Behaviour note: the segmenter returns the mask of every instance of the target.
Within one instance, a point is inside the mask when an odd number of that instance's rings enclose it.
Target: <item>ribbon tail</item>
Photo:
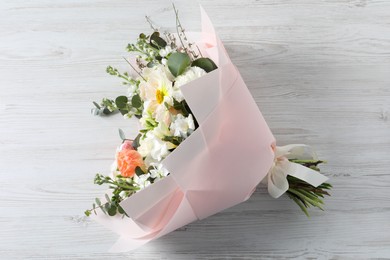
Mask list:
[[[274,198],[278,198],[282,195],[288,190],[289,186],[286,176],[287,176],[287,170],[282,167],[278,166],[274,166],[270,171],[267,176],[268,193]]]
[[[295,163],[289,162],[285,162],[289,165],[287,172],[288,175],[295,177],[304,181],[315,187],[317,187],[328,180],[328,178],[317,171],[311,169],[302,165]]]
[[[318,157],[314,150],[309,146],[304,144],[291,144],[289,145],[281,146],[277,146],[275,152],[275,157],[277,158],[281,157],[285,157],[289,159],[301,159],[318,160]]]

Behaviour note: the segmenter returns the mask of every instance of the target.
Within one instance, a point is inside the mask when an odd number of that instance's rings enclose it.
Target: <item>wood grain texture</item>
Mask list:
[[[248,201],[204,220],[193,223],[131,253],[111,254],[105,252],[116,239],[116,235],[83,217],[83,211],[103,190],[92,184],[94,174],[109,169],[118,140],[116,128],[120,127],[135,135],[136,123],[119,117],[102,119],[90,116],[91,100],[117,95],[124,91],[117,80],[103,73],[107,64],[126,68],[122,58],[126,43],[134,39],[138,33],[149,29],[143,18],[144,14],[150,14],[155,22],[169,28],[175,27],[170,1],[98,0],[50,0],[20,1],[2,0],[0,6],[0,145],[0,259],[309,259],[351,259],[390,258],[390,2],[385,0],[296,0],[200,1],[208,12],[233,61],[237,65],[279,144],[304,143],[314,146],[321,157],[329,162],[323,169],[334,185],[332,197],[326,201],[326,212],[312,211],[312,218],[308,219],[286,197],[276,201],[267,195],[263,186]],[[175,1],[187,30],[200,30],[198,6],[195,1]]]

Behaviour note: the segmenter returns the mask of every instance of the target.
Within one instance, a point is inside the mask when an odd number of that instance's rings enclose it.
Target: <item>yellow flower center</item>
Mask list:
[[[158,104],[161,104],[164,100],[164,96],[168,95],[167,94],[167,91],[164,89],[157,89],[156,92],[156,99]]]

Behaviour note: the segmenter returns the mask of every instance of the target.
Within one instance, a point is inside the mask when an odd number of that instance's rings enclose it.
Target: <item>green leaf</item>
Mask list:
[[[83,213],[88,217],[91,215],[91,211],[89,210],[87,210]]]
[[[109,202],[111,201],[108,195],[109,194],[105,194],[105,197],[108,203]]]
[[[114,216],[117,212],[117,207],[113,204],[109,204],[109,206],[107,208],[107,212],[109,216]]]
[[[152,61],[150,62],[149,62],[145,65],[149,68],[151,68],[158,64],[160,64]]]
[[[126,109],[119,109],[119,113],[120,111],[121,115],[124,115],[128,113],[129,111]]]
[[[100,207],[101,206],[101,202],[99,198],[95,198],[96,204]]]
[[[165,141],[170,142],[175,145],[179,145],[183,140],[183,138],[182,137],[172,136],[164,136],[162,140]]]
[[[167,44],[165,40],[160,37],[160,33],[158,32],[154,32],[150,37],[150,42],[151,46],[158,49],[166,47]]]
[[[122,109],[126,107],[127,106],[128,98],[125,96],[118,96],[115,101],[116,106],[120,109]]]
[[[142,135],[140,134],[138,134],[136,138],[134,140],[132,144],[132,146],[133,146],[136,151],[137,149],[140,145],[140,144],[139,142]]]
[[[139,176],[145,174],[145,173],[138,165],[135,169],[135,172],[137,176]]]
[[[173,99],[173,108],[177,110],[180,110],[182,112],[183,116],[187,117],[189,114],[189,113],[186,107],[186,101],[184,100],[180,102],[179,102],[175,99]]]
[[[199,58],[194,61],[193,61],[191,66],[195,66],[201,68],[207,72],[208,73],[218,68],[217,66],[211,59],[202,57],[203,58]]]
[[[101,109],[100,105],[98,104],[94,101],[93,102],[93,103],[97,109]]]
[[[140,97],[137,93],[137,95],[134,95],[132,98],[131,103],[134,108],[140,108],[142,106],[142,102]]]
[[[118,131],[119,131],[119,135],[122,140],[122,141],[126,140],[126,137],[122,129],[119,128]]]
[[[307,217],[311,217],[310,216],[306,208],[301,201],[297,198],[293,196],[290,196],[291,200],[292,198],[293,200],[300,208],[305,214]]]
[[[176,77],[180,75],[190,66],[191,62],[191,60],[189,56],[185,53],[175,52],[170,55],[167,61],[167,64],[169,69],[172,74],[172,75]]]
[[[123,208],[119,205],[118,206],[118,212],[121,214],[125,214],[125,212]]]

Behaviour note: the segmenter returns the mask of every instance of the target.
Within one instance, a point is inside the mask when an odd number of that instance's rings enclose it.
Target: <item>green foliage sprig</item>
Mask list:
[[[121,206],[119,204],[123,199],[128,197],[137,191],[139,188],[134,185],[132,178],[126,178],[119,175],[113,178],[100,174],[96,174],[94,181],[95,184],[99,185],[108,184],[110,189],[112,189],[112,196],[105,195],[106,202],[103,204],[99,198],[95,198],[95,203],[93,203],[92,208],[85,211],[85,215],[88,216],[93,212],[97,215],[96,209],[101,209],[102,212],[110,216],[114,216],[118,213],[124,216],[128,216]]]
[[[332,189],[332,185],[328,183],[324,183],[316,187],[311,185],[306,182],[292,176],[286,176],[289,183],[289,188],[287,194],[300,208],[304,212],[306,216],[310,216],[307,209],[311,207],[319,208],[320,210],[324,210],[323,207],[324,203],[322,199],[326,196],[330,196],[328,190]],[[295,159],[289,161],[291,161],[312,169],[320,172],[318,165],[325,162],[320,160],[293,160]]]

